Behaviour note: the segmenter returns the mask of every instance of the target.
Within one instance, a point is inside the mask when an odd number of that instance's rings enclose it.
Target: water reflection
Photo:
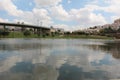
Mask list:
[[[105,42],[104,45],[86,45],[90,48],[96,50],[101,50],[107,53],[110,53],[114,58],[119,59],[120,59],[120,41],[114,41],[116,42],[112,41],[110,42]]]
[[[119,54],[119,41],[115,41],[99,40],[75,40],[70,40],[60,39],[62,40],[55,39],[53,40],[49,39],[43,40],[45,39],[32,39],[28,40],[20,39],[13,39],[15,40],[10,39],[6,39],[4,40],[0,40],[0,80],[109,80],[120,79],[120,69],[119,71],[120,64],[119,60],[116,59],[116,57],[114,58],[110,55],[114,53],[113,52],[118,53],[116,56]]]
[[[5,72],[0,75],[0,79],[3,80],[56,80],[58,75],[57,71],[51,67],[43,64],[35,64],[33,65],[32,63],[28,62],[21,62],[19,63],[18,63],[14,66],[11,68],[10,69],[10,70]]]
[[[60,74],[58,78],[58,80],[109,80],[108,73],[105,71],[100,70],[96,70],[89,72],[83,72],[85,71],[81,68],[74,66],[68,65],[70,64],[67,64],[63,65],[60,69],[60,73],[59,71]]]

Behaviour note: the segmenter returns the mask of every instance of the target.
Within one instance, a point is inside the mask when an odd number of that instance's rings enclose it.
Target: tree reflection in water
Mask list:
[[[102,42],[98,40],[94,41],[95,40],[45,40],[40,43],[40,40],[27,40],[29,41],[20,40],[16,40],[16,42],[10,43],[12,42],[6,43],[10,40],[8,40],[0,42],[0,80],[113,80],[120,79],[119,75],[120,73],[119,66],[120,68],[120,63],[118,59],[120,59],[120,42],[118,41],[114,41],[110,42],[106,40]],[[111,57],[111,53],[112,55],[114,58]],[[20,42],[21,41],[21,43],[17,43]]]
[[[91,48],[89,49],[98,50],[96,51],[101,50],[107,52],[105,53],[109,53],[116,59],[120,59],[120,41],[116,41],[118,42],[107,42],[103,45],[87,45],[87,47]]]

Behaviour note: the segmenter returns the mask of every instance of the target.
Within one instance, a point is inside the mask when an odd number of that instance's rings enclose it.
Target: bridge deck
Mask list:
[[[32,25],[26,24],[22,24],[12,23],[8,23],[0,22],[0,25],[3,26],[10,26],[21,27],[30,28],[34,28],[41,29],[50,30],[50,28],[39,26]]]

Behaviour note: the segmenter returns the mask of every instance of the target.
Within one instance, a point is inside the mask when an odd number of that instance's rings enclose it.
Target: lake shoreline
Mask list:
[[[40,38],[53,39],[117,39],[113,37],[104,36],[98,35],[44,35],[46,34],[40,35],[34,34],[24,35],[23,33],[19,32],[12,32],[7,35],[6,36],[0,35],[0,38]]]
[[[33,37],[27,36],[29,37],[0,37],[0,39],[5,38],[14,38],[12,39],[16,38],[14,39],[18,38],[22,38],[20,39],[25,38],[30,38],[43,39],[106,39],[115,40],[113,39],[118,40],[120,40],[115,38],[109,37],[104,37],[106,36],[100,37],[101,36],[97,37],[68,37],[70,36],[66,37],[67,36],[63,37],[56,36],[54,37],[48,37],[50,36],[46,37]]]

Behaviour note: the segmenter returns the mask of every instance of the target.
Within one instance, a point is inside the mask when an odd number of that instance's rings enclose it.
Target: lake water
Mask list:
[[[120,41],[118,40],[102,40],[82,39],[1,39],[0,42],[0,80],[120,80]]]

